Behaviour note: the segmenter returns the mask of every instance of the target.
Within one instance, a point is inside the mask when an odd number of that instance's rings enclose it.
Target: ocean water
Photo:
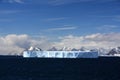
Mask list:
[[[0,59],[0,80],[120,80],[120,58],[114,57],[104,57],[93,59],[64,59],[46,58],[26,58],[11,56],[1,56]]]

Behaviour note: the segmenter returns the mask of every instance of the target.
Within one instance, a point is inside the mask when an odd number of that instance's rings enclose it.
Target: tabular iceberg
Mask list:
[[[98,52],[88,51],[37,51],[33,50],[31,51],[24,51],[23,53],[23,57],[27,58],[28,56],[28,58],[31,57],[46,58],[98,58]]]

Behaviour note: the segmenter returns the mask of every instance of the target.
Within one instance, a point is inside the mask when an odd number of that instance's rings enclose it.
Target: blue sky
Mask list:
[[[70,35],[68,34],[75,35],[86,35],[96,33],[104,33],[119,32],[120,28],[120,1],[118,0],[100,0],[102,1],[94,0],[2,0],[0,3],[0,30],[1,34],[21,34],[38,35],[57,36]]]
[[[120,1],[118,0],[0,0],[0,54],[7,53],[5,54],[14,53],[20,53],[27,48],[31,46],[37,46],[45,50],[46,50],[52,47],[56,47],[60,49],[61,48],[65,46],[71,48],[76,48],[78,49],[83,46],[89,48],[93,47],[96,48],[111,48],[120,46]]]

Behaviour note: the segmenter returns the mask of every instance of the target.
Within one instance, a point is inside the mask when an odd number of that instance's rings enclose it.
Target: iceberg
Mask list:
[[[82,51],[42,51],[41,49],[37,50],[35,49],[37,48],[30,48],[29,50],[23,51],[23,57],[26,58],[32,58],[36,57],[37,58],[98,58],[98,52],[96,51],[88,51],[90,50]]]

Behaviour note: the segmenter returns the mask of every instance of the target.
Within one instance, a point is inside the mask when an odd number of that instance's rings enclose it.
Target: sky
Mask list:
[[[64,46],[72,48],[80,48],[81,46],[90,47],[115,47],[120,45],[120,1],[118,0],[0,0],[0,49],[0,53],[2,54],[6,54],[17,53],[21,52],[26,48],[30,46],[38,46],[44,49],[47,49],[54,46],[58,48],[64,47]]]

